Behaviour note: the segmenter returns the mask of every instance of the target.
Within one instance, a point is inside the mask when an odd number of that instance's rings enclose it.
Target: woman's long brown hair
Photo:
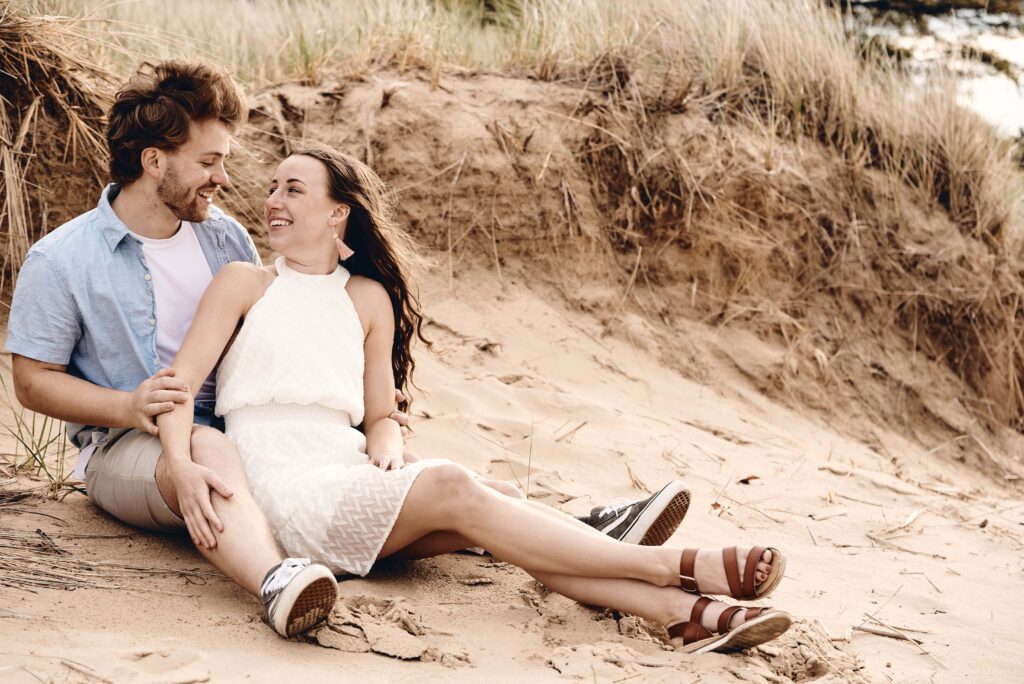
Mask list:
[[[407,387],[411,384],[415,363],[410,350],[415,335],[431,349],[431,344],[422,334],[422,315],[417,297],[410,287],[408,276],[413,261],[418,261],[412,239],[395,221],[393,195],[376,173],[365,164],[326,145],[304,143],[293,149],[292,154],[309,156],[323,163],[328,173],[329,194],[333,199],[350,207],[344,241],[355,253],[341,263],[351,274],[365,276],[378,282],[386,289],[392,302],[395,324],[392,363],[395,385],[407,398],[402,408],[408,408],[409,398]]]

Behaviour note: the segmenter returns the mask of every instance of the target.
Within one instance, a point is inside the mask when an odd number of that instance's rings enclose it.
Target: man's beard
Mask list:
[[[181,183],[174,165],[171,164],[156,190],[158,197],[179,221],[200,222],[207,218],[209,205],[205,199],[198,196],[196,192]]]

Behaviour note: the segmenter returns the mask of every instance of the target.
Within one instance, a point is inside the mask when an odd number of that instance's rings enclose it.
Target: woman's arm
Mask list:
[[[397,408],[391,359],[394,340],[394,318],[391,300],[383,286],[371,279],[355,276],[349,286],[349,292],[364,328],[364,430],[370,462],[386,470],[401,467],[403,463],[403,440],[399,424],[389,417]]]
[[[221,268],[201,299],[189,331],[173,363],[176,376],[189,386],[189,400],[157,418],[159,434],[170,477],[174,483],[182,516],[194,541],[199,545],[212,548],[217,544],[210,525],[222,531],[222,526],[211,505],[211,486],[224,496],[230,496],[230,492],[213,472],[192,462],[190,448],[194,409],[194,394],[217,363],[241,320],[265,289],[267,276],[259,268],[243,263],[232,263]]]

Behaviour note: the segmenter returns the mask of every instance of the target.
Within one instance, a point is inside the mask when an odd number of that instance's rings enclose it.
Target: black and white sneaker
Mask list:
[[[628,543],[651,546],[660,546],[671,537],[687,513],[692,494],[682,481],[672,481],[646,500],[616,500],[607,506],[594,508],[589,516],[580,516],[578,519],[613,538]]]
[[[314,626],[329,615],[337,597],[337,583],[333,574],[326,566],[314,564],[307,558],[287,558],[268,572],[261,585],[260,598],[265,610],[265,619],[276,632],[284,637],[289,638]]]

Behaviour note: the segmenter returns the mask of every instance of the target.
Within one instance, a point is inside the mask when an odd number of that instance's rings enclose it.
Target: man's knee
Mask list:
[[[208,468],[223,477],[237,471],[241,472],[241,461],[237,449],[223,433],[211,427],[200,426],[193,429],[191,437],[191,453],[193,462]]]

